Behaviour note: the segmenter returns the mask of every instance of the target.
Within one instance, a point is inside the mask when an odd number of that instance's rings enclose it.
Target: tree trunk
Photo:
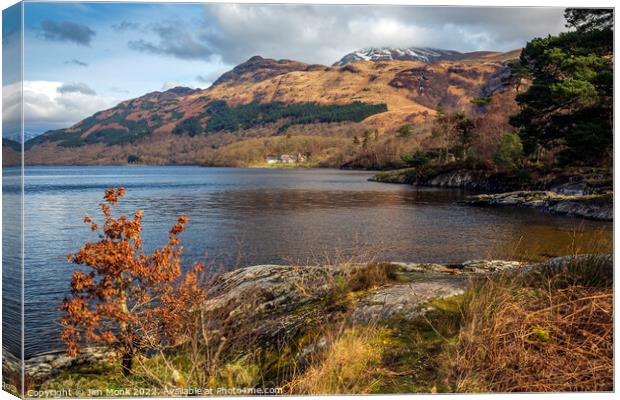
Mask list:
[[[122,356],[121,365],[121,369],[123,376],[127,377],[131,375],[132,373],[133,356],[133,351],[126,351]]]
[[[122,356],[121,359],[121,371],[124,377],[129,377],[132,373],[132,369],[133,359],[135,352],[133,345],[133,343],[124,343]],[[119,297],[121,309],[124,314],[129,315],[130,313],[127,305],[126,294],[123,288]],[[128,326],[126,322],[121,321],[119,325],[121,336],[123,341],[129,340],[128,338],[129,334],[129,330]]]

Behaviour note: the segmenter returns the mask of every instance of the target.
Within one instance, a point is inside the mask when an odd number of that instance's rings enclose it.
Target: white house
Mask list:
[[[287,154],[283,154],[279,156],[267,156],[264,161],[268,164],[283,163],[298,163],[307,161],[307,157],[300,153],[295,156]]]
[[[282,154],[280,157],[280,162],[285,163],[293,163],[297,162],[296,158],[288,154]]]

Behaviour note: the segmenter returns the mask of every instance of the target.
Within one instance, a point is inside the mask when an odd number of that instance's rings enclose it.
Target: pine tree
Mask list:
[[[559,161],[565,164],[599,164],[611,150],[613,143],[612,125],[613,107],[613,31],[608,22],[608,13],[598,10],[575,10],[567,9],[566,13],[568,25],[576,30],[544,38],[537,38],[528,42],[520,58],[521,65],[529,70],[532,77],[532,84],[526,92],[517,95],[517,101],[521,107],[520,113],[511,119],[511,123],[520,130],[526,154],[532,156],[542,149],[561,149]]]

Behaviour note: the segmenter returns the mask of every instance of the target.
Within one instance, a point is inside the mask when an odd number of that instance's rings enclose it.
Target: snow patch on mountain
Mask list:
[[[333,65],[336,66],[343,66],[350,63],[358,61],[373,61],[396,60],[408,60],[419,61],[427,63],[431,63],[438,60],[453,60],[463,57],[462,53],[456,51],[424,47],[394,48],[388,47],[370,47],[368,48],[355,51],[348,54]]]

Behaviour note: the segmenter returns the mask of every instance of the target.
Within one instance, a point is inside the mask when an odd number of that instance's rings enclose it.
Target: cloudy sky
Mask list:
[[[294,59],[310,63],[332,64],[350,51],[371,46],[424,46],[463,51],[489,50],[506,51],[523,46],[528,39],[564,31],[562,8],[498,8],[335,6],[277,5],[72,3],[25,3],[25,55],[24,92],[27,132],[37,133],[68,126],[93,113],[127,99],[178,85],[205,88],[223,72],[257,54],[265,57]],[[4,14],[3,43],[6,49],[17,46],[17,34],[10,35],[11,23]],[[6,93],[11,93],[11,83],[18,79],[5,73],[2,80]]]

